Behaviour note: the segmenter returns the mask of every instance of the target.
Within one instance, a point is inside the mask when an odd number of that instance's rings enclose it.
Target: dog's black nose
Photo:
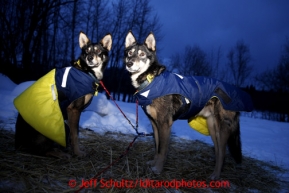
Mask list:
[[[130,61],[126,63],[127,68],[128,67],[131,67],[133,64],[134,63]]]
[[[92,61],[93,60],[93,56],[90,55],[87,57],[88,61]]]
[[[131,58],[127,61],[126,66],[129,67],[133,66],[134,61],[135,63],[135,58]]]

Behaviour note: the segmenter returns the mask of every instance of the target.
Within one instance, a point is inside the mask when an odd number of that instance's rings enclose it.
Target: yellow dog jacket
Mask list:
[[[17,97],[14,101],[14,105],[26,122],[39,132],[50,139],[61,145],[65,147],[66,146],[65,137],[65,130],[63,117],[58,103],[57,96],[57,91],[55,81],[55,69],[54,69],[34,83]]]
[[[48,138],[61,145],[66,147],[66,137],[64,121],[66,118],[66,109],[69,104],[80,97],[90,93],[95,94],[95,80],[88,74],[73,67],[68,67],[62,69],[52,70],[34,83],[17,97],[14,101],[14,105],[26,122],[39,132]],[[61,93],[63,99],[60,102],[58,95]]]

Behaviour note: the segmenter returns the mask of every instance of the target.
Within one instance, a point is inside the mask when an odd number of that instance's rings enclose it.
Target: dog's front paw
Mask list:
[[[77,150],[79,151],[75,151],[74,154],[79,157],[85,157],[86,155],[87,154],[83,151]]]
[[[149,160],[151,161],[147,161],[146,164],[150,166],[154,166],[156,161],[154,160]]]
[[[214,172],[210,175],[209,179],[212,180],[218,180],[220,177],[220,175],[219,175]]]
[[[68,160],[71,159],[71,155],[60,151],[59,150],[57,151],[50,151],[46,153],[46,156],[56,157],[56,158]]]
[[[155,174],[160,174],[162,172],[162,168],[161,168],[154,166],[152,167],[151,168],[152,172]]]
[[[72,156],[69,154],[65,153],[60,156],[61,159],[65,159],[70,160]]]

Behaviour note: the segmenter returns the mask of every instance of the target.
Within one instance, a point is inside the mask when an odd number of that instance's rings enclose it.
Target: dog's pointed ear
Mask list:
[[[136,41],[136,40],[133,34],[132,35],[132,31],[129,31],[126,37],[125,42],[125,48],[127,48],[137,42]]]
[[[79,35],[79,42],[80,48],[82,48],[90,42],[89,38],[87,37],[85,33],[81,31]]]
[[[147,37],[145,41],[146,46],[153,51],[156,51],[156,43],[155,38],[152,32],[147,36]]]
[[[109,52],[111,50],[112,44],[112,36],[109,32],[108,34],[104,36],[102,40],[100,42],[104,48],[106,48]]]

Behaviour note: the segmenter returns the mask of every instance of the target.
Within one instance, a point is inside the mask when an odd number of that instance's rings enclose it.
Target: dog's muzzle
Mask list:
[[[94,55],[89,55],[86,57],[87,63],[90,67],[98,67],[100,64],[97,58],[96,59]]]
[[[90,63],[93,59],[93,55],[88,55],[87,58],[87,59]]]
[[[126,63],[126,66],[129,67],[133,66],[133,62],[130,62]]]
[[[135,61],[135,59],[129,59],[127,63],[126,64],[127,68],[128,67],[134,66],[133,65]]]

